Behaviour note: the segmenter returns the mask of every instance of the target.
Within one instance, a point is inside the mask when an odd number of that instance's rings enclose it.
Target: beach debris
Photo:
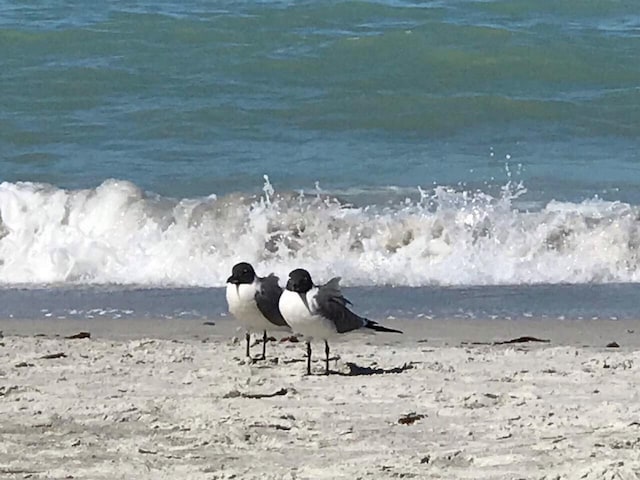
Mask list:
[[[26,362],[22,361],[24,362],[20,362],[16,364],[15,363],[15,368],[19,368],[32,367],[34,366],[34,364]]]
[[[63,352],[58,352],[56,353],[48,354],[41,357],[39,358],[44,359],[52,359],[65,358],[68,356]]]
[[[277,391],[272,393],[264,394],[241,393],[241,396],[244,398],[258,399],[263,398],[268,398],[287,395],[288,391],[288,389],[284,388],[282,388]]]
[[[462,341],[460,344],[464,346],[467,345],[477,346],[496,345],[502,345],[522,343],[533,342],[550,343],[550,339],[541,339],[536,337],[530,336],[524,336],[502,341],[495,341],[491,342],[485,341]]]
[[[47,429],[52,427],[53,426],[53,422],[45,422],[43,423],[34,424],[33,427],[34,428],[42,428]]]
[[[426,415],[422,414],[418,414],[415,412],[411,412],[402,416],[398,419],[398,423],[404,425],[410,425],[426,417]]]
[[[306,359],[296,358],[292,358],[290,359],[286,359],[282,361],[283,364],[287,364],[298,363],[306,362]]]
[[[530,336],[524,336],[504,341],[497,341],[492,343],[495,345],[511,344],[520,343],[535,342],[546,343],[550,343],[550,339],[541,339],[536,337]]]
[[[146,449],[141,447],[139,448],[138,449],[138,453],[143,454],[156,455],[158,452],[154,450]]]
[[[288,342],[292,343],[296,343],[300,342],[300,339],[295,335],[290,335],[292,336],[282,337],[284,338],[280,339],[280,343]]]
[[[91,338],[91,336],[90,332],[82,331],[81,332],[65,337],[65,339],[80,339]]]
[[[0,468],[0,473],[2,474],[13,475],[24,475],[23,479],[24,478],[29,478],[34,474],[38,473],[37,471],[33,470],[17,468]]]
[[[18,391],[19,389],[19,387],[15,385],[11,386],[7,386],[9,387],[1,386],[0,387],[0,397],[2,396],[6,396],[10,393],[14,391]]]
[[[276,424],[270,424],[266,427],[277,429],[276,430],[288,431],[292,429],[291,428],[293,427],[284,425]]]
[[[290,391],[286,388],[282,388],[275,392],[263,394],[261,393],[244,393],[235,389],[222,396],[222,398],[235,398],[240,397],[253,399],[268,398],[287,395]]]
[[[611,342],[606,345],[607,348],[619,348],[620,346],[617,342],[613,341],[615,342]]]
[[[412,363],[406,363],[399,367],[395,367],[388,369],[373,367],[360,366],[356,364],[351,362],[347,362],[346,364],[349,370],[346,374],[341,374],[348,376],[362,376],[384,374],[394,374],[401,373],[407,370],[414,369]]]
[[[420,464],[429,464],[430,460],[431,462],[431,456],[429,455],[427,455],[420,459]]]
[[[205,321],[204,323],[203,321],[203,325],[208,326],[215,326],[215,322],[211,321]]]
[[[290,426],[279,424],[269,424],[259,423],[255,423],[250,425],[250,427],[255,428],[271,428],[276,430],[285,431],[289,431],[293,428]]]

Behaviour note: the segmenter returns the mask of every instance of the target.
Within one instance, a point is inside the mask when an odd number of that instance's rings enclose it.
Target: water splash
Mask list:
[[[534,211],[522,211],[514,205],[527,189],[511,177],[495,197],[480,190],[437,186],[427,189],[419,187],[401,200],[356,206],[340,200],[317,187],[313,194],[277,192],[266,175],[261,195],[236,194],[176,200],[146,193],[130,182],[109,179],[95,189],[65,190],[49,185],[30,183],[0,183],[0,282],[5,285],[47,283],[106,283],[166,286],[222,286],[233,264],[241,260],[252,262],[260,273],[275,272],[284,278],[292,268],[306,267],[319,282],[339,274],[348,285],[474,285],[542,283],[633,282],[640,281],[640,209],[634,205],[593,199],[579,203],[551,202]]]

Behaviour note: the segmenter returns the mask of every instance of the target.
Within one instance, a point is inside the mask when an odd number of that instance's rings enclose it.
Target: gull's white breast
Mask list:
[[[317,313],[317,304],[315,298],[318,289],[314,288],[305,294],[307,302],[306,305],[299,293],[288,290],[284,290],[279,301],[279,309],[285,320],[290,326],[295,333],[299,333],[310,339],[327,339],[336,335],[337,329],[332,321]]]
[[[258,308],[255,300],[256,290],[258,286],[256,282],[252,284],[241,284],[237,285],[229,283],[226,289],[226,298],[230,312],[246,329],[259,331],[264,330],[269,330],[277,327],[267,320]]]

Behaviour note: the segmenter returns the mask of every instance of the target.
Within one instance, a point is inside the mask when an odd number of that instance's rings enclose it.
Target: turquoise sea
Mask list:
[[[234,262],[252,261],[260,274],[273,271],[283,277],[294,267],[307,267],[319,282],[338,275],[366,308],[368,295],[385,298],[384,314],[451,315],[458,309],[473,316],[522,316],[631,317],[640,279],[640,18],[636,2],[567,0],[331,1],[113,1],[96,4],[67,1],[24,2],[0,0],[0,273],[5,316],[69,316],[94,309],[139,315],[214,315],[225,306],[219,292]],[[164,313],[155,311],[159,298],[169,298]],[[35,298],[40,299],[24,312],[24,301]],[[197,296],[198,309],[184,300]]]

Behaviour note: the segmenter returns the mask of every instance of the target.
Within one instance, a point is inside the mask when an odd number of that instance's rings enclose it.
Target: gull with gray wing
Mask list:
[[[301,269],[297,269],[290,272],[288,281],[279,301],[279,308],[282,315],[293,331],[306,337],[307,357],[307,374],[311,374],[311,339],[324,339],[325,347],[325,373],[329,374],[329,350],[328,339],[341,334],[364,328],[380,332],[401,333],[403,332],[385,327],[352,312],[348,307],[350,303],[341,293],[339,285],[339,277],[331,279],[327,284],[320,286],[315,286],[308,271]]]
[[[266,356],[267,331],[276,330],[291,331],[279,310],[278,303],[283,290],[279,285],[279,278],[272,274],[266,277],[258,277],[252,265],[244,261],[235,265],[232,270],[232,275],[227,279],[226,298],[230,312],[246,330],[246,356],[250,358],[250,337],[252,332],[263,331],[262,356],[255,359],[265,360]]]

